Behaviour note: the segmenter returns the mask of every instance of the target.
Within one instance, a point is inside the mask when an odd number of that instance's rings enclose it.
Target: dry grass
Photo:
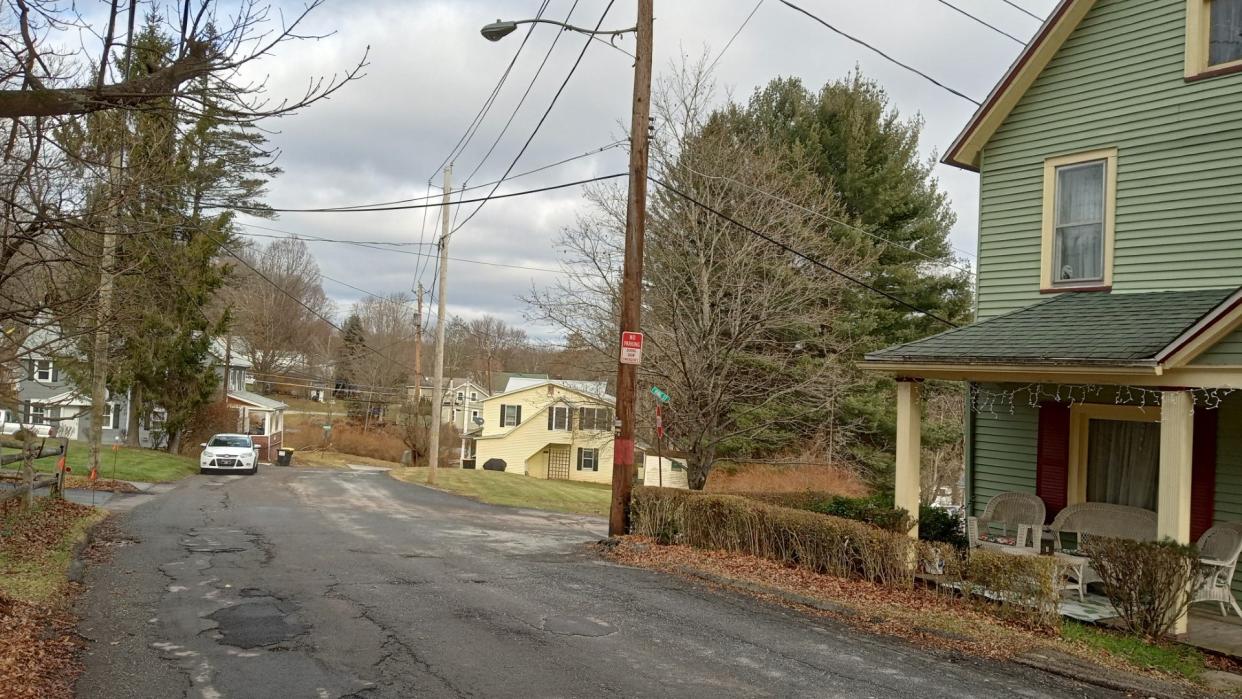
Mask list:
[[[849,469],[828,465],[798,465],[786,466],[767,464],[742,464],[731,467],[716,467],[710,474],[704,489],[711,492],[739,492],[770,493],[811,491],[853,497],[860,497],[869,494],[869,489],[859,476]]]
[[[332,426],[332,450],[339,453],[399,463],[406,449],[405,445],[395,428],[368,428],[338,419]],[[299,420],[287,419],[284,445],[295,450],[322,449],[324,445],[322,426],[325,422],[323,417],[309,416]]]

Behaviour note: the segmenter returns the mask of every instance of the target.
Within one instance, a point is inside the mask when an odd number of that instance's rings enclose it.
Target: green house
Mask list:
[[[869,354],[864,365],[898,378],[897,500],[917,513],[921,381],[967,381],[972,403],[967,426],[967,510],[978,514],[998,492],[1036,492],[1044,501],[1050,518],[1070,504],[1102,501],[1155,511],[1159,536],[1191,543],[1213,523],[1242,521],[1242,389],[1242,336],[1242,0],[1063,0],[946,153],[945,163],[979,173],[981,197],[976,323],[929,338]]]

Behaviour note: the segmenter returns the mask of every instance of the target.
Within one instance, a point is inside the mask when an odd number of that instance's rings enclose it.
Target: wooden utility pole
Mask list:
[[[648,137],[652,68],[653,22],[653,0],[638,0],[635,65],[631,125],[631,141],[620,325],[620,332],[640,332],[641,310],[641,293],[648,166]],[[612,499],[609,522],[609,536],[619,536],[627,533],[631,493],[635,470],[637,365],[618,362],[616,412],[619,428],[615,439],[612,481]]]
[[[231,333],[227,333],[225,337],[224,370],[224,379],[222,391],[222,403],[227,406],[230,387],[231,375]]]
[[[120,216],[120,188],[118,184],[123,160],[119,149],[111,160],[109,179],[109,200],[115,205],[113,215],[108,218],[103,234],[100,262],[100,281],[92,364],[92,383],[90,421],[90,472],[98,474],[102,447],[104,409],[107,399],[108,350],[110,342],[109,326],[112,309],[114,282],[112,270],[115,254],[115,228]]]
[[[434,380],[432,396],[428,462],[429,466],[428,483],[434,485],[438,463],[444,385],[443,381],[447,275],[448,269],[447,246],[450,233],[450,220],[449,213],[452,163],[444,169],[443,204],[441,216],[442,232],[438,247],[439,259],[437,301],[436,339],[434,355]]]

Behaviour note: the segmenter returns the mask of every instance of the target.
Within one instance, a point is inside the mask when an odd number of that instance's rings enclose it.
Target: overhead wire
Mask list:
[[[588,39],[584,43],[578,55],[564,79],[553,96],[550,102],[529,136],[491,192],[494,193],[508,177],[537,135],[575,73],[592,42]],[[473,210],[463,221],[450,231],[450,235],[462,227],[481,211],[489,198],[484,198],[480,205]],[[598,31],[616,0],[609,0],[595,26],[594,31]]]
[[[1032,18],[1042,23],[1045,19],[1011,0],[1001,0],[1005,3]]]
[[[704,72],[709,75],[740,34],[746,27],[766,0],[758,0],[752,9],[715,58]]]
[[[1020,44],[1025,45],[1026,41],[1006,31],[955,5],[945,0],[936,0],[943,5],[983,26]]]
[[[977,106],[981,106],[981,102],[960,91],[949,86],[921,70],[890,55],[873,45],[844,31],[811,12],[787,0],[778,0],[783,4],[800,13],[850,41],[864,47],[893,64],[920,77],[945,91],[969,102]]]
[[[649,179],[679,197],[735,226],[752,234],[813,265],[838,276],[854,284],[886,298],[902,306],[946,325],[951,328],[957,328],[956,324],[940,316],[866,282],[850,274],[825,263],[817,258],[790,246],[760,231],[737,220],[656,177],[649,177]]]

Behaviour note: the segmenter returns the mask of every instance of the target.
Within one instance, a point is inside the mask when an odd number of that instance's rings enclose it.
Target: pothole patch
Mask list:
[[[617,629],[610,624],[586,618],[574,617],[548,617],[543,620],[541,627],[544,631],[559,635],[591,637],[602,637],[616,633]]]
[[[308,626],[290,618],[296,606],[269,596],[220,609],[206,617],[216,622],[219,639],[222,644],[244,649],[252,649],[289,641],[307,632]]]

